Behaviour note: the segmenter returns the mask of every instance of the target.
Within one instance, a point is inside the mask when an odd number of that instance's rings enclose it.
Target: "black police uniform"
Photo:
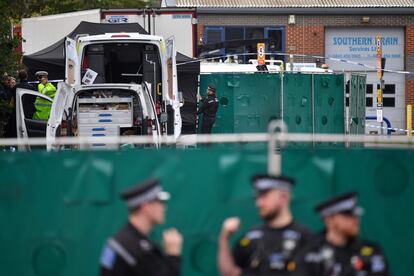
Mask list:
[[[170,276],[180,275],[180,257],[166,256],[160,248],[154,243],[149,240],[145,235],[141,233],[130,224],[128,223],[124,228],[119,231],[116,235],[107,242],[101,257],[101,276],[125,276],[129,275],[140,276],[147,276],[151,275],[156,276]]]
[[[298,254],[297,267],[293,275],[296,276],[379,276],[388,276],[389,274],[385,258],[379,246],[373,243],[364,241],[354,240],[349,241],[344,247],[333,246],[325,237],[325,233],[323,233],[306,249],[302,253]]]
[[[202,127],[201,133],[206,134],[207,134],[211,133],[212,125],[213,127],[216,118],[216,114],[218,109],[219,103],[219,99],[214,95],[210,95],[205,99],[204,99],[203,103],[199,110],[198,110],[197,114],[203,114]]]
[[[142,233],[131,224],[127,223],[117,234],[108,240],[101,255],[100,263],[101,265],[101,276],[173,276],[180,275],[180,257],[174,256],[166,256],[158,245],[149,240],[147,236]],[[126,202],[129,208],[133,210],[142,204],[156,199],[161,200],[167,200],[170,194],[163,192],[158,179],[150,179],[139,185],[122,193],[121,196]]]
[[[233,254],[235,262],[243,271],[243,275],[290,275],[290,272],[295,269],[294,256],[311,240],[312,234],[306,228],[295,222],[293,222],[286,226],[281,228],[272,228],[266,225],[262,225],[252,229],[245,234],[243,238],[239,240],[234,250]]]
[[[307,245],[313,235],[307,228],[293,221],[284,227],[277,228],[271,227],[265,224],[251,229],[239,240],[233,252],[233,256],[236,264],[242,269],[244,275],[290,275],[290,271],[294,270],[295,264],[293,261],[296,254]],[[294,182],[292,179],[283,176],[257,175],[253,177],[252,181],[256,195],[272,189],[280,189],[289,191]]]
[[[295,276],[385,276],[389,275],[387,264],[384,256],[379,246],[371,242],[354,239],[349,239],[347,243],[343,246],[336,246],[326,240],[326,232],[323,232],[306,248],[298,254],[296,261],[297,267],[294,273]],[[337,196],[319,204],[315,209],[322,217],[326,217],[342,213],[346,215],[358,216],[362,214],[362,209],[357,206],[357,196],[355,192],[352,192]]]

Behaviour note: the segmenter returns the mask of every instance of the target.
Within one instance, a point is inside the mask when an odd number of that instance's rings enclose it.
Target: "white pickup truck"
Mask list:
[[[161,37],[136,33],[110,33],[105,35],[81,36],[74,40],[67,38],[65,43],[66,57],[65,81],[59,83],[56,95],[53,100],[44,95],[33,91],[22,89],[17,89],[16,110],[18,139],[23,140],[32,137],[47,137],[49,142],[47,149],[57,149],[53,145],[54,138],[64,136],[105,136],[128,135],[152,135],[154,143],[158,147],[160,135],[173,134],[177,138],[181,132],[180,104],[177,86],[176,55],[173,38],[164,41]],[[37,96],[53,102],[51,112],[48,121],[37,120],[33,119],[34,103]],[[97,144],[93,148],[111,148],[111,145]],[[22,143],[19,149],[28,149],[28,144]]]

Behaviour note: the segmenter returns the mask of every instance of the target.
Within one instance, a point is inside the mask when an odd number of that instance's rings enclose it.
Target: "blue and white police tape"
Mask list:
[[[277,53],[265,53],[265,55],[274,56],[279,56],[302,57],[306,57],[319,59],[324,60],[329,60],[341,62],[359,66],[368,69],[373,70],[377,70],[376,66],[374,66],[353,61],[345,59],[341,59],[328,57],[311,55],[303,54],[278,53]],[[218,59],[219,58],[226,58],[232,56],[253,56],[258,54],[255,52],[253,53],[249,53],[229,54],[220,56],[216,56],[207,58],[203,58],[195,59],[190,61],[179,63],[177,63],[177,66],[201,61],[205,60],[205,61]],[[414,72],[397,70],[382,69],[382,71],[392,73],[411,75],[414,75]]]
[[[402,132],[406,133],[409,132],[409,130],[400,128],[393,128],[381,126],[375,125],[366,124],[365,126],[367,127],[379,129],[389,130],[397,132]],[[410,132],[414,133],[414,130],[413,130]]]

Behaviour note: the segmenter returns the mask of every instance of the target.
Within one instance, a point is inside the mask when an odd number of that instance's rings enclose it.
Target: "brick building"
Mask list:
[[[219,56],[231,54],[238,55],[239,59],[245,62],[254,55],[244,57],[244,53],[254,53],[257,41],[263,38],[266,42],[266,53],[270,53],[278,58],[287,59],[286,55],[290,54],[305,55],[294,57],[294,62],[327,62],[333,70],[349,72],[367,72],[367,92],[366,97],[367,115],[376,115],[376,89],[379,82],[376,76],[376,35],[381,35],[383,40],[383,54],[387,59],[385,68],[390,70],[414,72],[414,2],[409,0],[335,0],[329,1],[311,0],[171,0],[163,1],[165,6],[196,9],[197,20],[197,41],[199,53],[205,56]],[[406,128],[406,104],[414,104],[414,75],[385,72],[384,77],[385,82],[384,99],[384,114],[392,123],[393,127]],[[334,61],[330,58],[336,58],[375,67],[371,69],[350,63]],[[227,42],[245,40],[243,44]],[[277,56],[278,52],[285,54]],[[320,55],[326,60],[320,60]],[[228,43],[216,44],[220,42]]]

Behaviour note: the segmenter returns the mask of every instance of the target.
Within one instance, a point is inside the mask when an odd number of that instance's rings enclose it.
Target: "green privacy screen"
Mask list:
[[[350,126],[349,130],[350,134],[365,134],[365,119],[366,87],[366,76],[359,74],[351,74],[350,84],[349,89],[350,94],[349,97],[349,108]]]
[[[344,133],[345,122],[344,117],[344,74],[307,74],[297,73],[271,74],[264,73],[242,74],[217,73],[200,75],[200,94],[204,96],[208,84],[213,83],[217,89],[216,94],[220,101],[216,122],[213,128],[214,133],[266,132],[269,120],[281,118],[281,91],[283,91],[283,118],[290,132],[301,133]],[[283,77],[283,86],[281,80]]]
[[[155,229],[153,238],[159,241],[162,228],[174,226],[184,235],[183,275],[217,275],[216,262],[217,238],[223,218],[230,216],[240,216],[242,220],[242,232],[259,222],[251,195],[249,180],[253,173],[265,173],[267,160],[265,151],[219,149],[212,147],[187,151],[170,149],[160,150],[113,152],[66,152],[0,153],[0,216],[2,223],[0,234],[0,275],[28,275],[81,276],[97,275],[99,255],[104,241],[126,221],[127,211],[118,196],[119,191],[151,176],[160,177],[166,190],[172,193],[172,199],[168,204],[166,225]],[[293,199],[293,211],[298,220],[316,230],[320,229],[321,223],[312,210],[316,202],[331,195],[354,189],[361,193],[361,204],[365,209],[362,225],[362,237],[381,243],[390,262],[393,276],[414,275],[414,222],[412,218],[414,207],[414,174],[412,167],[414,152],[405,150],[380,150],[358,149],[343,150],[299,149],[282,150],[283,172],[297,179]]]
[[[215,262],[216,238],[221,224],[225,217],[233,215],[242,215],[245,224],[244,231],[250,225],[258,222],[254,208],[249,181],[253,172],[266,172],[266,157],[264,152],[245,152],[216,150],[211,147],[204,150],[182,151],[167,150],[159,151],[93,152],[66,152],[0,153],[0,216],[2,223],[0,234],[0,275],[51,275],[84,276],[97,275],[99,255],[105,239],[116,232],[126,221],[127,210],[117,194],[126,187],[152,176],[160,177],[165,188],[173,197],[168,205],[166,227],[176,226],[185,236],[183,275],[217,275]],[[161,228],[157,228],[153,238],[157,239],[161,237]]]
[[[216,86],[216,93],[220,103],[215,124],[213,128],[213,133],[237,133],[266,132],[268,123],[271,119],[280,119],[280,76],[277,74],[209,74],[200,76],[200,94],[205,97],[207,85],[211,83]]]

